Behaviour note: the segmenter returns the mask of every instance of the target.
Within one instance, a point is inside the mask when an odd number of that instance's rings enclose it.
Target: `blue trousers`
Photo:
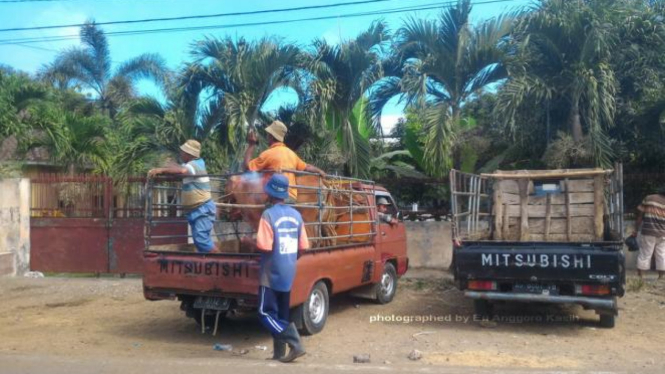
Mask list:
[[[191,228],[193,240],[198,252],[208,253],[215,247],[211,235],[211,233],[216,216],[216,206],[212,200],[211,200],[187,213],[186,217]]]
[[[284,292],[276,291],[268,287],[260,286],[259,289],[259,306],[258,310],[260,322],[269,330],[274,337],[283,332],[289,326],[289,314],[290,292]]]

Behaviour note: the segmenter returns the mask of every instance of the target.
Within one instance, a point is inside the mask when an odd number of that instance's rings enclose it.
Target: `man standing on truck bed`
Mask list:
[[[318,173],[324,178],[327,174],[320,169],[312,165],[307,164],[298,157],[297,154],[290,149],[283,143],[288,129],[281,121],[273,121],[265,130],[268,135],[269,148],[261,153],[257,158],[251,159],[258,141],[255,132],[250,131],[247,138],[249,145],[245,152],[244,159],[244,165],[247,170],[252,171],[272,170],[280,172],[283,170],[292,170],[305,171],[313,173]],[[289,188],[289,194],[290,202],[296,202],[297,198],[297,188]],[[295,185],[296,179],[294,173],[285,173],[291,186]]]
[[[259,290],[259,306],[258,310],[260,322],[272,333],[274,350],[273,359],[277,359],[283,362],[290,362],[305,354],[298,332],[294,324],[289,322],[290,293],[296,273],[296,264],[299,251],[309,248],[309,242],[301,215],[298,211],[283,203],[289,196],[289,182],[286,176],[274,173],[264,188],[273,205],[264,211],[260,221],[255,246],[261,251]],[[291,349],[286,356],[286,345]]]
[[[638,207],[635,232],[633,235],[637,235],[637,231],[641,229],[638,241],[640,247],[637,262],[638,274],[642,279],[644,271],[648,271],[651,267],[651,261],[655,251],[656,265],[659,274],[658,279],[661,280],[665,278],[665,184],[658,189],[658,193],[646,197]]]
[[[198,252],[209,253],[215,248],[211,237],[211,233],[216,216],[216,206],[211,198],[210,187],[210,181],[206,169],[204,160],[200,158],[201,145],[198,141],[190,139],[180,146],[180,158],[185,162],[181,165],[175,165],[152,169],[148,172],[148,177],[164,174],[179,175],[183,176],[182,187],[182,204],[185,211],[185,215],[191,228],[193,241]]]

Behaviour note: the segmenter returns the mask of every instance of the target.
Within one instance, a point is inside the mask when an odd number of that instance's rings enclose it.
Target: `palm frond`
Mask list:
[[[111,54],[106,36],[102,30],[98,28],[94,21],[87,21],[81,28],[80,34],[81,38],[81,41],[85,47],[84,51],[90,56],[93,62],[90,66],[89,72],[94,78],[96,82],[103,82],[110,78],[111,74]]]
[[[168,69],[164,60],[162,57],[156,54],[143,54],[123,62],[117,69],[114,76],[117,77],[123,77],[132,83],[140,79],[151,79],[160,86],[165,87],[168,75]]]

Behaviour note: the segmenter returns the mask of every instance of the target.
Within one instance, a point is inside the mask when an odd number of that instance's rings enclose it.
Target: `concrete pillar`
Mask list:
[[[22,275],[29,271],[30,255],[30,180],[25,178],[23,179],[8,179],[0,180],[0,275]]]

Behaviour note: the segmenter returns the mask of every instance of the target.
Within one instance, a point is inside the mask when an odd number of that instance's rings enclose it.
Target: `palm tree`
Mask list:
[[[181,144],[188,139],[198,139],[202,144],[202,153],[207,162],[209,173],[219,173],[227,169],[229,156],[226,148],[222,146],[226,141],[220,137],[224,134],[222,125],[209,122],[198,126],[192,123],[187,112],[182,106],[182,102],[173,92],[166,103],[162,103],[152,97],[143,97],[135,99],[127,103],[117,117],[120,127],[110,138],[110,148],[114,150],[109,162],[110,173],[117,181],[122,181],[128,176],[138,173],[142,173],[151,167],[163,164],[166,158],[175,160]]]
[[[358,176],[368,176],[371,162],[369,142],[370,133],[382,133],[378,120],[370,121],[370,108],[368,93],[372,86],[383,77],[383,63],[381,59],[385,42],[390,39],[386,24],[382,22],[374,22],[369,28],[354,39],[330,46],[325,40],[315,40],[308,69],[317,78],[312,82],[314,91],[320,106],[318,122],[327,124],[327,129],[336,135],[339,146],[346,158],[345,167],[346,174]]]
[[[429,174],[436,177],[444,176],[452,165],[452,153],[455,142],[455,135],[460,127],[461,109],[465,102],[491,84],[497,82],[506,76],[502,63],[505,53],[504,46],[514,18],[512,13],[491,19],[476,26],[470,24],[469,16],[472,9],[470,0],[459,0],[457,4],[444,10],[437,20],[408,18],[398,31],[395,40],[395,50],[403,64],[399,80],[394,78],[386,83],[375,101],[385,102],[389,97],[400,94],[409,107],[423,113],[425,141],[424,154],[425,167]]]
[[[580,2],[560,0],[549,0],[542,3],[541,7],[525,16],[518,26],[515,35],[518,52],[508,65],[509,79],[501,90],[496,107],[497,116],[513,134],[532,128],[544,128],[547,135],[562,131],[579,144],[588,138],[596,165],[609,166],[612,151],[607,131],[613,125],[616,107],[617,82],[610,61],[612,47],[615,43],[613,25],[603,20],[601,13],[611,11],[605,7],[591,6]],[[519,124],[516,118],[535,107],[546,108],[544,116]]]
[[[21,137],[27,133],[30,127],[30,123],[34,118],[30,115],[30,111],[37,105],[43,104],[49,97],[48,89],[44,85],[34,81],[30,77],[25,74],[17,73],[9,69],[0,69],[0,124],[0,141],[4,140],[6,137],[13,136]]]
[[[179,85],[182,97],[182,107],[191,117],[192,121],[202,128],[217,128],[224,143],[239,152],[239,141],[250,127],[265,115],[263,106],[274,91],[284,87],[293,87],[297,92],[301,91],[302,81],[300,74],[301,57],[299,49],[295,46],[282,43],[272,39],[264,39],[254,42],[249,42],[242,38],[235,40],[228,38],[223,39],[207,38],[195,43],[191,52],[195,60],[185,66]]]
[[[40,75],[55,86],[62,88],[68,88],[73,86],[94,91],[97,96],[97,100],[101,108],[113,118],[122,104],[136,95],[134,84],[140,79],[148,78],[153,80],[160,85],[164,85],[168,75],[164,60],[157,54],[143,54],[122,63],[115,69],[112,68],[112,61],[107,38],[103,31],[93,22],[87,22],[81,27],[80,35],[83,46],[70,49],[59,54],[53,62],[42,69]]]

